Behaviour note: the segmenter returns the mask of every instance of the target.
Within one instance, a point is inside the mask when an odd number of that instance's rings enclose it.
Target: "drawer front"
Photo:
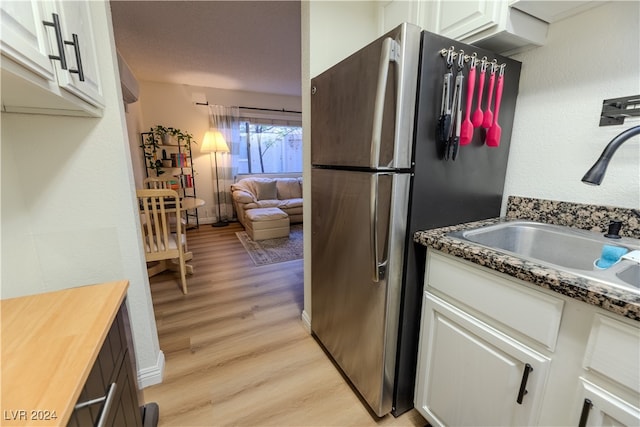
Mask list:
[[[564,303],[562,299],[556,298],[520,285],[516,282],[491,273],[461,260],[428,250],[425,287],[437,290],[472,308],[478,312],[526,336],[543,345],[551,351],[555,349]]]
[[[596,315],[589,338],[584,360],[584,368],[597,372],[635,391],[640,393],[640,328],[633,327],[617,320],[601,315]]]
[[[113,401],[110,410],[105,419],[105,426],[131,427],[141,425],[140,412],[138,406],[137,392],[131,360],[127,345],[125,317],[126,306],[124,302],[107,335],[78,400],[78,402],[86,402],[106,396],[111,384],[116,383]],[[67,426],[72,427],[80,427],[96,425],[104,406],[104,401],[79,409],[75,409]]]

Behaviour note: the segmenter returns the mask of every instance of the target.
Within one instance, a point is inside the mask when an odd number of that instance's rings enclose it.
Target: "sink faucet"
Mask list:
[[[615,138],[610,141],[603,151],[599,158],[591,168],[587,172],[582,179],[582,182],[593,185],[600,185],[602,181],[609,162],[611,158],[620,145],[633,136],[640,134],[640,125],[629,128],[615,137]]]

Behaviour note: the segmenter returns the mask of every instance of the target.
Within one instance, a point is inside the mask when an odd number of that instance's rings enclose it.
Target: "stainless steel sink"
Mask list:
[[[616,273],[616,276],[625,282],[633,286],[637,289],[640,289],[640,265],[636,264],[627,267]]]
[[[635,292],[640,293],[640,265],[632,261],[622,260],[606,270],[595,267],[594,262],[599,259],[604,245],[621,246],[631,251],[640,249],[640,240],[628,238],[616,239],[609,239],[600,234],[568,227],[527,221],[511,221],[477,228],[449,233],[450,237],[466,241],[508,254],[513,255],[577,275],[604,282]]]

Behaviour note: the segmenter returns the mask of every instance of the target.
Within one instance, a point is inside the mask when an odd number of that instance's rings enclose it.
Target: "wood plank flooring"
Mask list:
[[[186,296],[180,291],[175,273],[165,272],[150,279],[160,344],[166,359],[164,383],[144,389],[145,402],[158,402],[160,409],[160,426],[426,426],[426,421],[414,410],[396,418],[390,415],[379,419],[369,412],[312,336],[307,333],[300,318],[303,306],[303,260],[256,267],[234,234],[243,228],[235,222],[228,227],[216,228],[206,225],[188,232],[189,249],[193,252],[194,275],[187,277],[189,292]]]

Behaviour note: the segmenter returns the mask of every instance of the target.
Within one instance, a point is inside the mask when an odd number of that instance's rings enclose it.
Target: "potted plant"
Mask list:
[[[165,127],[161,125],[157,125],[150,129],[150,134],[151,133],[161,141],[162,141],[162,145],[181,145],[190,151],[190,144],[195,141],[192,135],[188,133],[184,132],[179,129],[171,127]],[[176,143],[172,143],[173,140]]]
[[[147,132],[142,145],[146,162],[149,169],[155,170],[156,177],[166,172],[161,168],[169,168],[177,166],[174,160],[168,156],[167,151],[161,147],[169,145],[177,145],[183,147],[188,154],[191,150],[191,143],[196,143],[191,134],[184,132],[179,129],[160,125],[156,125]]]

